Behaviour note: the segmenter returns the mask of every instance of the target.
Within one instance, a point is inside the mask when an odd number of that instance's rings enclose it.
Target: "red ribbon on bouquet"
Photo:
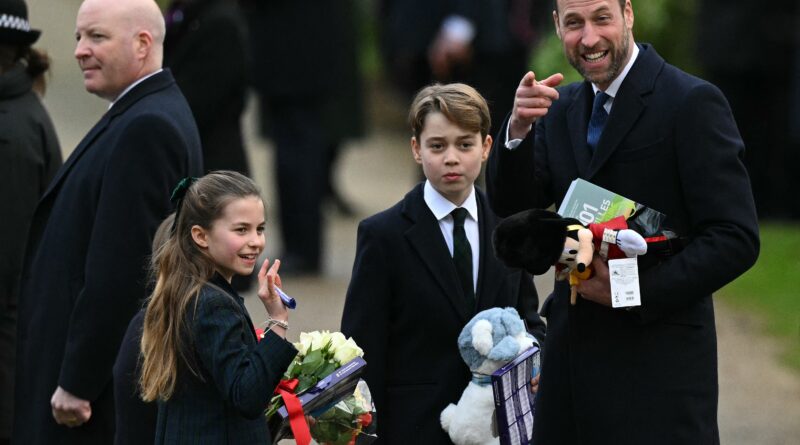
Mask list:
[[[298,384],[298,379],[292,379],[290,380],[282,379],[274,392],[281,396],[286,407],[289,417],[290,428],[296,441],[297,445],[307,445],[311,442],[311,437],[308,425],[306,421],[304,412],[301,404],[294,392]]]

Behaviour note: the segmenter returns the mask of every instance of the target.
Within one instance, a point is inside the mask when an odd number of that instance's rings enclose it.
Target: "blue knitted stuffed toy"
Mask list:
[[[538,342],[525,329],[525,325],[515,308],[490,308],[477,314],[463,329],[458,339],[459,350],[463,359],[473,373],[473,377],[457,404],[451,404],[442,411],[440,418],[442,426],[456,445],[479,445],[500,444],[494,425],[494,398],[490,377],[492,373]]]

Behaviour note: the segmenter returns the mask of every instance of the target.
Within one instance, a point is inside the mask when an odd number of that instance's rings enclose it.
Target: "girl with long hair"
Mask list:
[[[258,272],[258,295],[270,317],[264,337],[259,342],[242,299],[229,283],[234,275],[250,275],[265,245],[264,226],[264,205],[258,189],[252,180],[236,172],[216,171],[196,180],[184,179],[176,188],[173,197],[177,199],[175,222],[167,241],[154,252],[151,267],[156,273],[156,283],[146,308],[141,346],[143,356],[140,384],[143,401],[158,401],[158,414],[155,443],[269,443],[270,435],[263,415],[275,388],[297,351],[285,338],[289,315],[275,288],[281,285],[278,260],[270,267],[267,259]]]

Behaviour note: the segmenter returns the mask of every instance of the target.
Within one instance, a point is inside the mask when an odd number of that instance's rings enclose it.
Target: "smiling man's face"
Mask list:
[[[558,36],[561,40],[565,54],[569,62],[587,81],[597,84],[600,89],[605,90],[608,86],[619,74],[629,59],[631,53],[633,14],[630,2],[626,1],[623,9],[618,0],[558,0],[558,9],[553,15]]]

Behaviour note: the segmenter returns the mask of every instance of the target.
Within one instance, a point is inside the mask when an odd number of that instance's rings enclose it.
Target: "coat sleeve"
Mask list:
[[[243,321],[241,306],[229,296],[216,292],[209,292],[198,305],[192,328],[194,347],[200,363],[207,373],[211,375],[212,382],[224,400],[247,418],[256,418],[264,413],[276,387],[282,376],[297,353],[293,345],[270,330],[258,344],[248,344],[247,337],[251,337],[253,327]]]
[[[534,336],[539,342],[540,347],[544,347],[544,342],[546,331],[546,326],[538,312],[539,300],[533,277],[525,271],[520,271],[520,278],[517,311],[526,323],[528,332]]]
[[[66,342],[65,353],[60,372],[59,385],[77,396],[91,401],[98,397],[112,377],[112,367],[127,325],[138,309],[145,294],[147,259],[151,252],[152,236],[158,225],[171,210],[169,199],[172,188],[185,173],[188,149],[178,128],[171,122],[158,115],[141,115],[132,118],[123,128],[107,130],[119,132],[102,139],[109,141],[109,145],[97,148],[113,151],[104,171],[96,173],[103,176],[103,183],[96,196],[86,198],[98,200],[84,266],[84,286],[78,293],[70,319]]]
[[[678,157],[678,174],[691,229],[690,241],[683,251],[641,274],[642,306],[635,311],[643,322],[651,321],[687,306],[697,297],[710,295],[743,273],[755,263],[760,247],[757,216],[747,173],[743,163],[744,147],[729,106],[721,92],[711,84],[701,83],[690,91],[680,109],[675,128],[675,144]]]
[[[553,202],[549,187],[550,175],[546,169],[545,128],[543,123],[544,119],[540,119],[524,140],[515,149],[509,149],[505,146],[507,128],[510,118],[509,114],[493,142],[486,169],[486,180],[487,194],[491,208],[498,216],[505,217],[521,211],[533,208],[548,208]]]
[[[364,351],[364,358],[368,365],[365,374],[365,380],[368,384],[377,409],[380,411],[385,401],[385,380],[389,331],[390,303],[392,292],[389,267],[386,254],[368,221],[363,221],[358,227],[357,246],[351,281],[347,293],[341,324],[341,330],[344,335],[351,336]]]

